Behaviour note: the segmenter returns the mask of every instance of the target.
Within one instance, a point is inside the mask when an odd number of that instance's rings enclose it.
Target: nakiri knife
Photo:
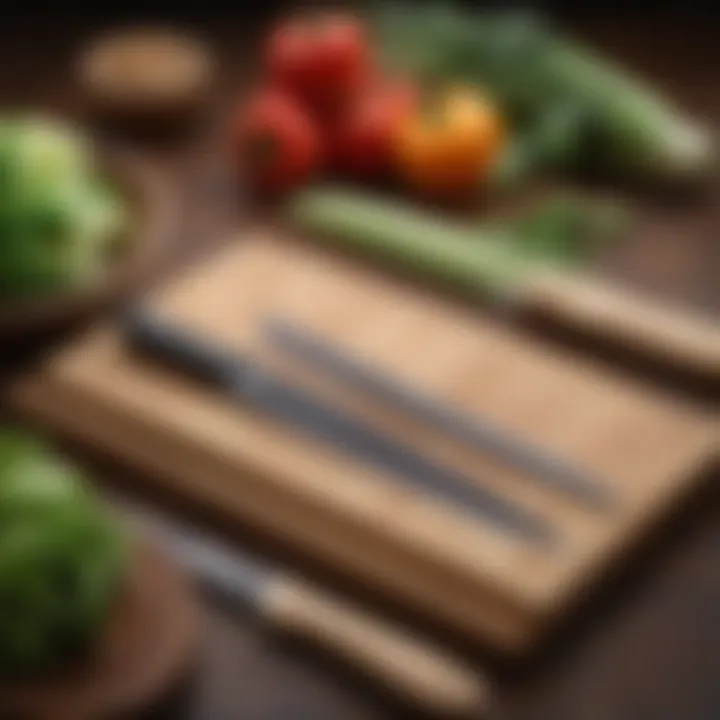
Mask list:
[[[455,409],[440,399],[385,373],[379,368],[364,360],[352,356],[308,328],[279,317],[269,317],[264,323],[265,333],[271,344],[286,354],[328,375],[348,384],[356,390],[379,398],[395,409],[403,411],[463,443],[500,458],[509,465],[527,473],[527,477],[540,482],[551,488],[565,493],[595,510],[606,510],[612,506],[613,498],[599,479],[572,466],[562,458],[519,437],[485,417]]]
[[[127,316],[124,327],[131,347],[152,359],[165,362],[228,393],[239,402],[285,423],[366,463],[387,471],[389,477],[404,481],[406,486],[448,502],[503,531],[523,541],[551,545],[558,539],[553,529],[546,521],[527,512],[506,499],[475,483],[473,479],[447,468],[338,408],[324,402],[303,388],[294,386],[268,372],[249,356],[234,353],[218,347],[184,328],[165,322],[143,310],[134,310]]]
[[[384,688],[405,703],[436,717],[479,717],[485,713],[489,700],[489,683],[482,673],[454,655],[393,622],[242,550],[235,545],[230,546],[185,525],[160,521],[155,516],[142,530],[211,592],[260,620],[263,626],[279,636],[287,636],[315,646]]]

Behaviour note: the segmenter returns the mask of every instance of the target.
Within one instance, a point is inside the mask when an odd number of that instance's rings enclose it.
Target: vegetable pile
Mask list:
[[[35,439],[13,430],[0,430],[0,675],[28,674],[41,671],[65,659],[88,644],[102,627],[122,576],[124,554],[122,540],[116,528],[86,488],[85,480],[79,470],[55,455]]]
[[[0,303],[12,303],[85,284],[93,279],[104,269],[110,244],[116,240],[124,222],[123,206],[113,190],[98,177],[93,162],[93,154],[88,143],[80,133],[61,122],[34,116],[0,117]]]
[[[590,49],[568,38],[544,19],[525,10],[473,10],[447,2],[402,1],[366,3],[363,15],[318,11],[282,19],[265,40],[259,86],[234,112],[232,151],[253,189],[276,196],[292,195],[285,205],[285,216],[294,227],[462,285],[501,285],[517,278],[522,267],[548,263],[563,266],[585,262],[601,242],[614,239],[627,229],[631,214],[615,192],[613,201],[556,187],[589,170],[610,179],[685,184],[703,183],[717,164],[715,135],[647,84]],[[430,207],[502,200],[504,207],[514,194],[547,177],[557,190],[517,217],[461,222],[365,190],[386,179],[412,200],[430,201]]]
[[[620,175],[636,175],[648,180],[684,181],[705,176],[716,160],[716,140],[708,129],[684,114],[676,105],[653,89],[647,83],[586,47],[573,42],[535,13],[506,11],[480,12],[459,9],[451,3],[420,4],[406,3],[378,3],[373,19],[386,56],[395,64],[438,82],[461,79],[481,85],[497,100],[531,157],[526,162],[534,170],[549,164],[572,168],[592,162]]]
[[[540,173],[597,168],[616,176],[683,182],[705,177],[717,158],[713,134],[639,79],[565,36],[537,15],[515,11],[471,11],[449,3],[373,2],[364,17],[322,11],[284,19],[273,29],[264,46],[261,85],[238,109],[234,124],[234,147],[256,189],[285,194],[326,171],[365,181],[391,176],[418,197],[448,198],[496,187],[515,188]]]
[[[483,175],[488,172],[505,140],[504,125],[499,109],[479,87],[465,83],[430,90],[422,86],[412,72],[383,70],[378,48],[371,43],[371,28],[358,18],[346,14],[322,13],[290,18],[279,24],[268,37],[263,58],[263,82],[238,110],[234,125],[234,145],[255,188],[270,193],[287,192],[315,177],[323,170],[366,181],[394,176],[423,196],[444,198],[473,191]]]

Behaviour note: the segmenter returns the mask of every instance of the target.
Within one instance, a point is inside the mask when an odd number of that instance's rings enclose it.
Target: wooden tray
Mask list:
[[[258,227],[150,299],[157,311],[220,342],[250,350],[307,382],[320,382],[326,392],[394,433],[413,442],[554,524],[564,542],[553,550],[517,541],[459,510],[403,488],[396,480],[232,403],[217,394],[131,355],[113,328],[101,328],[51,361],[41,372],[11,387],[10,398],[18,409],[134,463],[163,488],[265,532],[384,595],[504,651],[519,651],[538,639],[574,600],[643,532],[665,515],[717,450],[718,417],[504,327],[433,294],[402,285],[316,247],[278,238],[272,231]],[[264,345],[259,322],[266,312],[300,321],[357,355],[370,357],[388,371],[436,393],[460,407],[486,415],[603,477],[618,499],[618,510],[596,514],[479,454],[474,453],[323,380],[310,379],[284,364]]]

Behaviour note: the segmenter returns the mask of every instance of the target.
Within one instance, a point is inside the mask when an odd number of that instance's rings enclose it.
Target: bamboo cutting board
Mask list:
[[[132,354],[114,327],[98,329],[11,389],[11,400],[22,411],[115,454],[144,470],[152,482],[238,522],[256,527],[361,583],[502,651],[517,652],[536,641],[633,541],[670,511],[717,451],[717,416],[507,328],[433,294],[407,286],[316,247],[280,238],[259,227],[148,299],[158,313],[220,343],[251,352],[263,361],[458,470],[552,524],[561,540],[555,547],[536,546],[501,532],[461,509],[408,489],[393,478],[234,403],[215,392]],[[460,446],[387,409],[279,358],[262,336],[261,320],[273,314],[302,323],[354,355],[371,359],[383,369],[460,407],[483,415],[601,477],[618,499],[613,511],[594,512],[479,453]]]

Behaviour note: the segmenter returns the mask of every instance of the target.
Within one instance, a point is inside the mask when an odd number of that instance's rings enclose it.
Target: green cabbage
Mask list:
[[[123,570],[124,548],[120,533],[91,493],[78,469],[55,455],[35,439],[11,430],[0,430],[0,674],[32,673],[53,665],[86,646],[102,626],[118,589]]]
[[[86,139],[73,128],[55,121],[33,117],[8,117],[0,120],[0,298],[12,301],[83,284],[100,274],[107,257],[108,245],[116,238],[124,222],[122,203],[114,192],[97,177],[93,167],[91,148]]]

